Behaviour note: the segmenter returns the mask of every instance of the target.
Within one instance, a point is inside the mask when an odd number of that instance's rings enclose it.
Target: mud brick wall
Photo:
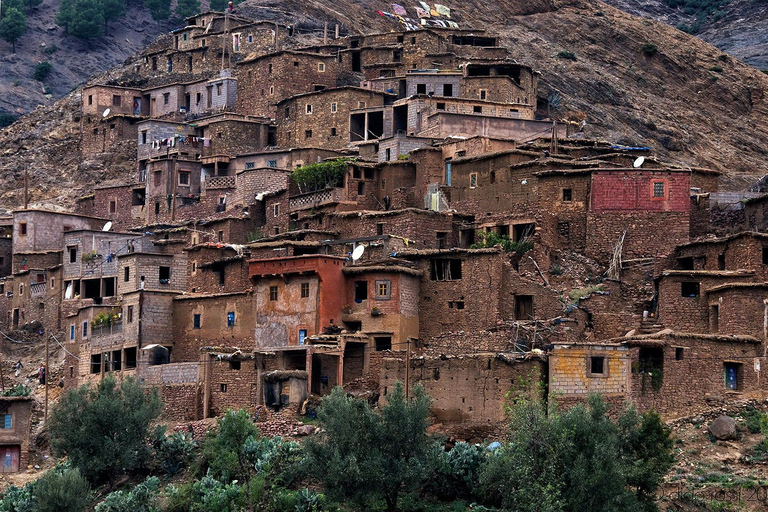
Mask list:
[[[235,74],[238,81],[237,102],[237,111],[244,114],[277,119],[276,103],[295,95],[313,91],[316,86],[333,87],[337,86],[338,64],[334,56],[292,52],[281,52],[253,60],[238,63]],[[324,65],[324,71],[320,71],[319,63]]]
[[[705,292],[708,289],[721,284],[737,282],[748,282],[754,279],[752,275],[733,275],[720,277],[693,275],[676,275],[663,277],[658,283],[658,318],[664,327],[683,332],[708,333],[710,328],[709,317],[709,303]],[[699,283],[699,295],[695,297],[682,296],[682,283]]]
[[[511,77],[503,76],[488,76],[466,77],[462,78],[462,85],[463,93],[461,97],[477,99],[484,99],[489,101],[505,103],[535,105],[535,90],[532,85],[530,73],[523,72],[523,76],[525,87],[515,82]],[[486,90],[485,98],[481,98],[480,90]]]
[[[268,125],[255,122],[225,119],[217,122],[212,122],[203,128],[203,137],[210,139],[209,147],[198,147],[198,151],[205,155],[221,155],[230,156],[259,151],[265,148],[267,144]]]
[[[455,217],[451,214],[412,209],[383,212],[366,212],[361,215],[357,212],[326,215],[322,227],[327,230],[338,231],[340,238],[353,238],[379,235],[377,225],[381,225],[382,234],[387,234],[407,238],[418,249],[430,249],[437,248],[437,232],[446,233],[447,247],[457,247],[458,239],[454,223]]]
[[[179,296],[173,303],[173,316],[174,348],[171,356],[173,361],[197,361],[200,356],[200,348],[206,346],[235,346],[246,352],[254,347],[254,337],[255,321],[253,296],[245,293],[234,293],[232,294],[189,297]],[[228,312],[235,312],[235,326],[228,326]],[[194,314],[200,314],[200,329],[194,327]]]
[[[239,370],[233,368],[229,361],[222,360],[210,362],[210,384],[211,414],[218,416],[230,409],[246,409],[252,414],[255,410],[255,406],[261,403],[259,374],[256,369],[254,360],[248,359],[241,361]]]
[[[710,218],[711,214],[708,200],[702,199],[697,201],[696,198],[691,198],[690,208],[689,235],[691,239],[693,239],[704,236],[711,232]]]
[[[546,363],[538,360],[531,360],[508,363],[497,358],[492,354],[479,354],[442,358],[420,358],[411,360],[410,382],[412,387],[421,384],[433,401],[431,411],[438,423],[493,423],[506,421],[504,408],[508,391],[530,393],[546,378]],[[380,392],[382,404],[397,381],[405,382],[405,359],[403,353],[383,360]],[[529,382],[522,388],[521,381]]]
[[[681,416],[694,413],[697,408],[705,407],[713,400],[718,401],[723,399],[746,398],[754,396],[764,396],[766,391],[766,378],[760,378],[755,370],[755,360],[761,361],[761,370],[765,371],[765,358],[760,344],[754,343],[732,342],[690,338],[670,338],[663,350],[663,375],[661,387],[657,391],[653,388],[651,379],[647,374],[633,372],[631,376],[631,399],[641,411],[652,409],[668,416]],[[734,391],[725,388],[725,362],[740,363],[737,377],[739,390]],[[633,348],[631,352],[632,361],[638,361],[640,348]],[[677,347],[682,348],[681,359],[677,359]]]
[[[265,222],[260,232],[265,236],[283,233],[288,231],[290,222],[290,205],[287,191],[269,196],[263,201],[265,208]]]
[[[406,92],[405,97],[409,97],[418,94],[418,86],[421,85],[426,89],[420,94],[431,94],[437,97],[444,97],[444,85],[449,85],[451,90],[451,94],[445,95],[447,97],[466,97],[462,92],[462,78],[461,73],[451,74],[425,73],[411,73],[406,76]]]
[[[123,185],[106,188],[97,188],[94,192],[94,198],[92,206],[82,213],[112,220],[113,224],[113,230],[118,231],[132,227],[141,223],[141,208],[135,209],[133,203],[133,190],[138,187],[130,185]]]
[[[719,291],[708,293],[710,333],[750,335],[760,339],[765,338],[765,330],[764,323],[759,320],[765,318],[766,305],[764,301],[768,298],[768,285],[762,284],[755,287],[735,287]],[[717,305],[717,318],[715,321],[713,307]]]
[[[163,417],[167,420],[175,421],[196,420],[201,419],[202,413],[202,390],[199,384],[196,383],[192,384],[164,385],[159,387],[159,392],[161,400],[163,404]]]
[[[287,189],[290,178],[290,171],[283,170],[272,168],[255,168],[252,170],[243,170],[238,172],[236,180],[237,187],[233,201],[237,204],[249,205],[255,203],[255,196],[260,193],[271,192],[276,192],[282,190]]]
[[[210,247],[197,247],[189,250],[189,267],[188,289],[194,293],[198,292],[215,293],[225,293],[245,291],[251,287],[248,275],[248,264],[245,258],[237,258],[235,251],[230,249],[219,249]],[[224,285],[221,284],[221,275],[222,271],[224,275]]]
[[[555,245],[577,252],[583,252],[586,244],[587,232],[587,209],[589,204],[590,188],[590,174],[577,174],[555,174],[538,177],[538,186],[541,208],[552,213],[556,216],[556,230],[553,234],[558,243]],[[566,195],[570,189],[570,201]]]
[[[87,87],[82,90],[82,112],[84,116],[102,116],[103,112],[108,108],[112,114],[134,114],[134,99],[141,98],[143,92],[139,89],[133,89],[118,87],[100,86]],[[147,112],[140,112],[136,115],[146,115]]]
[[[91,119],[84,117],[82,122],[83,126],[81,132],[81,151],[84,156],[92,156],[96,154],[113,151],[120,143],[130,143],[130,148],[120,148],[130,154],[135,154],[136,148],[136,141],[138,132],[136,123],[137,119],[131,116],[111,115],[106,118],[95,117]]]
[[[574,344],[566,346],[556,346],[549,357],[549,393],[562,396],[568,398],[581,395],[585,397],[591,393],[600,393],[606,396],[626,396],[629,392],[630,355],[626,346]],[[590,374],[591,357],[603,357],[604,374]]]
[[[144,290],[167,291],[182,291],[187,289],[187,259],[186,254],[172,255],[140,253],[131,253],[118,256],[120,268],[118,272],[118,294],[122,294],[139,289],[141,285],[141,277],[145,276],[144,285]],[[170,283],[160,283],[159,270],[161,266],[170,268]],[[125,267],[130,269],[128,273],[129,281],[125,280]]]
[[[609,262],[614,248],[624,231],[626,231],[623,245],[622,258],[627,259],[662,256],[672,251],[676,246],[689,241],[689,224],[690,218],[688,212],[608,212],[604,211],[599,213],[591,212],[587,213],[587,234],[585,248],[585,255],[602,263]]]

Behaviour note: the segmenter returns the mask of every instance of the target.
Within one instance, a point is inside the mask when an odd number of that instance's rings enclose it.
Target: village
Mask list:
[[[521,62],[491,34],[450,22],[450,13],[437,13],[431,23],[389,32],[352,36],[326,24],[322,34],[304,34],[290,26],[210,11],[193,17],[130,62],[131,73],[83,86],[80,117],[82,158],[105,154],[134,168],[124,179],[99,184],[69,212],[21,206],[0,221],[0,331],[15,339],[21,331],[52,344],[48,386],[75,387],[105,378],[134,376],[160,392],[167,421],[195,421],[243,408],[257,415],[297,419],[337,386],[377,403],[400,381],[409,389],[420,383],[432,399],[431,421],[456,439],[493,439],[503,435],[508,394],[523,383],[567,407],[598,391],[614,407],[629,402],[672,419],[734,402],[768,397],[768,379],[760,379],[768,344],[768,194],[719,188],[719,171],[659,161],[651,148],[590,139],[585,122],[557,120],[538,91],[539,71]],[[12,472],[29,465],[31,399],[0,397],[14,427],[0,433],[0,448]]]

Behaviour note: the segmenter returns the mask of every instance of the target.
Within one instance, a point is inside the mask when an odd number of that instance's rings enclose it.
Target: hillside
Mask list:
[[[540,99],[554,92],[562,99],[557,117],[586,118],[588,136],[603,138],[622,144],[651,146],[664,159],[684,165],[706,166],[728,172],[732,176],[761,176],[767,174],[765,141],[768,135],[768,75],[727,56],[713,46],[662,23],[633,16],[595,0],[511,2],[492,4],[471,0],[453,12],[461,26],[480,27],[500,35],[502,42],[516,52],[519,60],[541,71]],[[22,170],[31,170],[32,199],[68,204],[82,191],[106,179],[125,177],[131,163],[81,161],[77,154],[78,96],[75,92],[51,106],[40,108],[17,124],[0,132],[0,148],[2,176],[0,206],[10,208],[19,206]],[[270,0],[256,4],[249,1],[238,7],[239,14],[298,23],[340,23],[351,32],[385,31],[397,28],[396,23],[377,14],[387,4],[371,0],[356,3],[349,0],[303,2]],[[656,45],[656,54],[648,55],[641,50],[646,42]],[[572,52],[576,60],[562,58],[561,52]],[[109,76],[121,73],[117,68]]]

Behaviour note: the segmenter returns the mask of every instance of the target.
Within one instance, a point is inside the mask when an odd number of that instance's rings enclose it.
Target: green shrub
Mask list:
[[[479,476],[482,466],[485,462],[487,452],[483,446],[470,444],[463,442],[458,442],[451,450],[447,451],[438,446],[436,451],[437,461],[434,476],[428,480],[427,491],[443,500],[472,499],[474,491],[479,487]]]
[[[36,512],[33,495],[34,487],[36,482],[30,482],[22,487],[10,486],[6,491],[0,501],[0,512]]]
[[[642,51],[646,56],[650,57],[654,55],[658,52],[658,48],[657,45],[649,42],[647,42],[642,45]]]
[[[54,44],[49,45],[51,46],[46,46],[42,51],[43,54],[47,55],[51,55],[56,52],[59,48]]]
[[[350,163],[354,163],[357,160],[349,158],[340,158],[323,162],[311,163],[295,169],[292,174],[292,178],[299,188],[301,192],[305,192],[324,189],[330,187],[338,187],[342,186]]]
[[[30,395],[31,389],[27,385],[22,383],[19,383],[1,393],[2,396],[11,397],[25,397]]]
[[[189,463],[193,456],[197,444],[189,433],[181,432],[175,432],[166,436],[166,427],[163,425],[158,425],[152,435],[150,441],[155,459],[163,472],[169,475],[177,474],[180,471]]]
[[[723,68],[719,65],[714,65],[709,68],[709,71],[720,73],[723,72]]]
[[[534,248],[534,242],[527,240],[523,237],[519,242],[513,242],[508,235],[501,235],[492,231],[487,232],[479,232],[478,237],[480,241],[470,245],[470,249],[491,248],[500,245],[505,252],[512,252],[522,255]]]
[[[84,510],[89,499],[89,484],[77,469],[66,466],[59,466],[49,471],[40,479],[36,483],[34,490],[35,512],[80,512]]]
[[[159,486],[160,482],[157,477],[149,477],[145,481],[138,484],[131,491],[116,491],[107,495],[105,500],[94,507],[96,512],[159,512],[160,509],[157,503],[159,494]]]
[[[50,74],[53,68],[53,66],[49,63],[51,62],[43,61],[35,65],[33,74],[33,78],[38,81],[43,82]]]
[[[0,113],[0,128],[2,128],[10,125],[16,121],[18,117],[14,115],[9,113]]]
[[[768,424],[768,416],[764,413],[752,407],[748,407],[743,415],[748,430],[753,434],[761,432],[765,425]]]
[[[567,50],[562,50],[564,51],[561,51],[557,54],[558,58],[575,61],[577,60],[577,58],[576,54],[572,52]]]

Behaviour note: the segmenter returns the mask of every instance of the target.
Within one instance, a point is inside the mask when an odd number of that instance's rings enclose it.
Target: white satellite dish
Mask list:
[[[360,245],[356,247],[352,253],[352,261],[356,261],[361,258],[365,250],[365,246]]]
[[[644,156],[640,156],[634,161],[633,166],[634,168],[638,168],[642,166],[645,160],[645,158]]]
[[[112,111],[108,108],[106,109],[105,109],[102,115],[105,119],[110,113]]]
[[[113,225],[112,221],[109,221],[103,226],[102,231],[107,232],[105,231],[110,231]]]
[[[65,299],[69,300],[70,299],[72,298],[73,290],[73,285],[70,283],[67,287],[65,293]]]

